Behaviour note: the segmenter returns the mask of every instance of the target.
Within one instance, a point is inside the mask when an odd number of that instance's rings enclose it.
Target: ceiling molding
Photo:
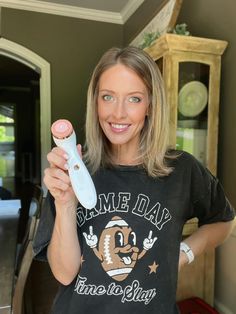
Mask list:
[[[90,20],[98,21],[117,24],[124,24],[128,19],[137,9],[145,0],[130,0],[121,12],[121,13],[91,9],[83,8],[75,6],[59,4],[46,2],[42,1],[28,0],[0,0],[0,7],[4,7],[23,10],[32,11],[37,12],[71,17]]]
[[[129,18],[139,7],[145,0],[130,0],[126,5],[121,12],[121,15],[123,23],[124,24]]]

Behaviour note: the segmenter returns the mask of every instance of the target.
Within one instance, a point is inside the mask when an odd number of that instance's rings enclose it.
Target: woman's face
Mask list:
[[[97,103],[98,105],[98,116],[100,125],[104,133],[114,148],[119,145],[122,148],[127,148],[127,152],[130,151],[137,152],[139,143],[140,133],[144,125],[146,114],[147,116],[149,102],[148,99],[148,91],[143,82],[135,72],[122,64],[117,64],[106,70],[101,76],[99,82],[99,90]]]

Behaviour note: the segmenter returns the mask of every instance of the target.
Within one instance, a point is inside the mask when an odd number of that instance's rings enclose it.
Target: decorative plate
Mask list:
[[[208,91],[206,87],[202,82],[198,81],[191,81],[183,86],[180,91],[179,93],[178,100],[178,109],[181,114],[186,117],[195,117],[201,113],[203,111],[207,104],[208,98]]]

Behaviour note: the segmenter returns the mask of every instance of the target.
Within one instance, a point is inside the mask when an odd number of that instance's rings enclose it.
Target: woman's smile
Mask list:
[[[117,132],[119,133],[127,131],[130,125],[128,124],[124,124],[110,123],[111,128],[113,132]]]

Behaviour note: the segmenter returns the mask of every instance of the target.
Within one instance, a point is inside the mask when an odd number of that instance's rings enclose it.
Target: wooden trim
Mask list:
[[[174,7],[172,16],[171,17],[170,21],[168,26],[170,30],[171,29],[174,28],[175,25],[178,17],[179,15],[180,10],[183,2],[183,0],[177,0]]]
[[[13,314],[20,314],[24,313],[23,310],[23,298],[25,285],[27,280],[29,271],[33,260],[34,254],[33,252],[32,241],[29,241],[26,248],[22,262],[22,264],[17,280],[14,292],[13,299],[13,304],[12,306]]]
[[[192,51],[195,53],[200,53],[218,55],[222,55],[228,45],[227,41],[217,40],[198,37],[179,35],[173,34],[165,34],[159,38],[149,47],[144,50],[149,53],[153,58],[155,60],[159,59],[162,56],[169,51],[179,51],[183,52],[185,51],[189,52]]]
[[[210,66],[210,78],[209,82],[208,111],[208,122],[207,145],[207,166],[211,172],[215,175],[217,174],[217,161],[218,149],[217,151],[218,143],[218,139],[219,117],[220,85],[220,70],[221,62],[220,57],[216,57],[212,62],[212,66]]]

